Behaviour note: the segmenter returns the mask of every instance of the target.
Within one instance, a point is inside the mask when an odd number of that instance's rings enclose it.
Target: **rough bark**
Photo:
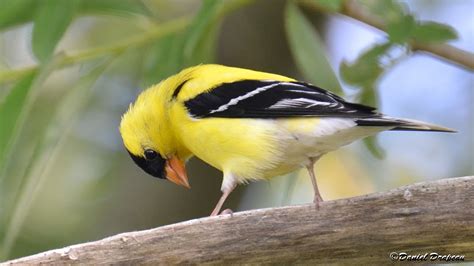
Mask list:
[[[385,192],[345,199],[323,202],[318,210],[313,204],[278,208],[254,210],[215,217],[197,219],[144,231],[124,233],[101,240],[72,246],[6,262],[5,265],[46,263],[55,264],[118,264],[235,263],[340,263],[377,264],[390,262],[390,252],[404,252],[413,255],[435,252],[444,255],[463,255],[465,261],[474,260],[474,176],[447,179],[410,185]]]

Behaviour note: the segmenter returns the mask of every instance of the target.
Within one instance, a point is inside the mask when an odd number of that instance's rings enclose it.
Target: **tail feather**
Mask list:
[[[389,130],[401,131],[422,131],[445,132],[457,132],[457,131],[449,128],[437,125],[416,120],[408,119],[404,119],[394,118],[386,116],[380,116],[382,117],[370,118],[363,118],[356,120],[357,125],[362,126],[369,126],[390,127],[394,127]]]

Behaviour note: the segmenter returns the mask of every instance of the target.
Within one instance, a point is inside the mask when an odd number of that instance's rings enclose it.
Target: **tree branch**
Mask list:
[[[312,204],[279,208],[255,210],[214,217],[198,219],[148,230],[121,234],[101,240],[72,246],[6,262],[5,265],[35,264],[47,263],[54,264],[134,264],[245,263],[331,263],[380,264],[390,262],[389,253],[394,252],[406,252],[413,255],[434,252],[445,255],[450,254],[464,255],[466,260],[474,260],[474,176],[447,179],[411,185],[385,192],[345,199],[323,202],[318,209]]]
[[[411,42],[410,47],[411,45],[412,50],[417,51],[425,52],[431,55],[433,55],[443,60],[461,67],[469,71],[474,71],[474,54],[447,44],[426,44],[415,42]],[[342,8],[339,12],[342,14],[357,20],[380,30],[385,31],[385,24],[382,18],[373,15],[354,0],[345,0]],[[303,1],[300,2],[309,8],[321,11],[330,12],[322,5],[317,1]]]

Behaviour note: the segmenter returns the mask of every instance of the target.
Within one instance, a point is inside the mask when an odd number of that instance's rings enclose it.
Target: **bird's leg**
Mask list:
[[[219,213],[222,206],[226,199],[233,190],[235,189],[236,185],[231,185],[233,186],[230,186],[226,189],[223,190],[223,193],[217,204],[212,212],[210,216],[217,216]]]
[[[323,202],[323,200],[320,193],[318,188],[317,183],[316,177],[314,171],[314,165],[319,158],[320,157],[316,157],[314,158],[310,158],[310,162],[306,167],[308,171],[310,178],[311,179],[314,191],[314,197],[313,201],[319,208],[319,203],[322,202]]]

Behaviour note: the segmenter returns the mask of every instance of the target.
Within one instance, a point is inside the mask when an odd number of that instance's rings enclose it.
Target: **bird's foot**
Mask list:
[[[225,209],[225,210],[221,212],[221,215],[231,214],[229,215],[233,216],[233,211],[232,210],[228,208],[229,209]]]
[[[213,217],[212,216],[224,215],[228,215],[229,213],[232,217],[233,216],[233,212],[232,210],[228,208],[228,209],[223,210],[219,215],[217,212],[213,211],[213,213],[209,216]]]
[[[313,201],[313,202],[315,205],[318,210],[320,206],[320,203],[324,201],[320,195],[315,195]]]

